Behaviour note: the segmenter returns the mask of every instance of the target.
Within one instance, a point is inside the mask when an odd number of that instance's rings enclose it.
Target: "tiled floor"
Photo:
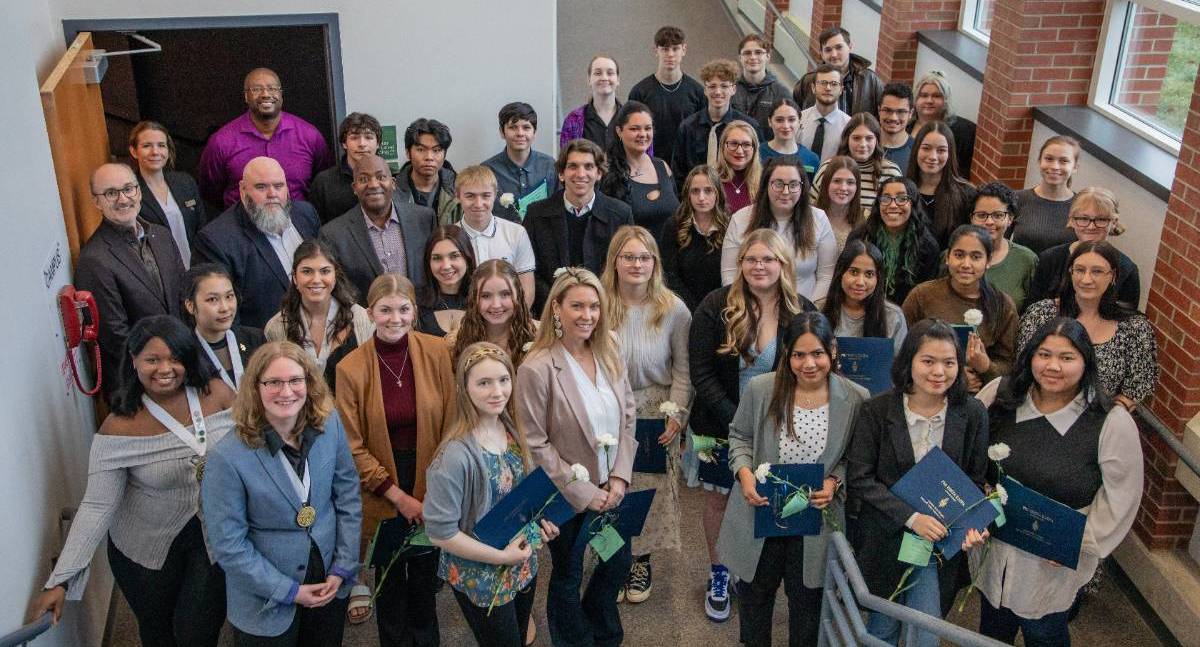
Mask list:
[[[687,551],[657,555],[654,559],[654,588],[651,598],[642,604],[621,606],[627,645],[706,645],[712,647],[737,644],[737,614],[723,624],[711,623],[703,613],[703,599],[708,567],[698,520],[702,501],[698,492],[684,488],[681,494],[684,545],[690,547]],[[1091,647],[1144,647],[1160,645],[1154,635],[1110,577],[1105,579],[1099,594],[1089,597],[1072,627],[1073,644]],[[475,644],[450,592],[444,589],[439,596],[439,618],[444,646],[457,646]],[[134,621],[124,600],[116,596],[110,647],[135,647],[139,645]],[[349,628],[344,645],[354,647],[378,646],[374,622]],[[539,600],[534,611],[539,631],[538,645],[550,645],[544,618],[546,577],[540,577]],[[781,591],[776,610],[775,644],[786,645],[786,600]],[[978,599],[976,595],[962,614],[953,614],[950,620],[969,628],[977,627]],[[551,564],[546,553],[542,561],[547,574]],[[231,644],[227,635],[221,644]]]

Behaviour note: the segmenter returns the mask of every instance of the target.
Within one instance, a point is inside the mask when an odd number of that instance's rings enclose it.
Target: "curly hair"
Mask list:
[[[269,425],[259,391],[262,375],[276,359],[287,358],[302,367],[305,379],[306,400],[297,419],[295,429],[311,427],[319,431],[323,430],[324,422],[333,410],[333,402],[329,388],[311,356],[299,346],[289,341],[265,343],[251,357],[239,386],[233,407],[233,417],[237,435],[248,447],[257,448],[264,446],[264,434]]]
[[[304,326],[304,315],[301,296],[294,280],[299,266],[303,261],[314,258],[323,257],[333,266],[335,277],[334,287],[331,291],[332,297],[339,305],[330,329],[325,332],[328,339],[339,339],[343,333],[352,329],[353,315],[352,307],[356,302],[355,288],[346,277],[334,254],[332,247],[317,237],[303,242],[296,250],[293,257],[292,274],[293,280],[283,298],[280,314],[287,340],[303,347],[309,342]]]
[[[493,278],[500,278],[506,281],[512,293],[514,313],[509,321],[507,334],[509,347],[506,351],[514,364],[519,365],[525,356],[524,346],[533,340],[536,332],[534,321],[526,305],[525,296],[518,274],[510,263],[502,259],[491,259],[480,264],[472,274],[465,311],[457,331],[452,333],[455,337],[451,353],[452,361],[456,361],[465,348],[476,342],[487,340],[487,325],[480,312],[479,302],[484,283]]]

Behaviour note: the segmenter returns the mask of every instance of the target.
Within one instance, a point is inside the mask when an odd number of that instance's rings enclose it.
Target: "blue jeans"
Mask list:
[[[552,564],[547,599],[547,618],[552,646],[557,647],[603,647],[620,645],[623,640],[623,629],[616,600],[618,592],[625,584],[632,562],[631,548],[629,541],[606,561],[598,563],[582,597],[579,593],[581,584],[586,542],[575,542],[582,532],[587,532],[583,525],[587,511],[578,514],[560,527],[560,535],[548,543]]]
[[[936,564],[923,567],[916,567],[904,585],[912,587],[898,596],[895,601],[912,609],[923,612],[936,618],[941,618],[940,595],[938,576],[938,570]],[[867,629],[870,634],[892,645],[897,645],[901,634],[901,623],[897,620],[876,612],[870,612],[868,616]],[[935,634],[917,630],[915,642],[908,642],[906,647],[938,647],[940,640]]]
[[[1018,616],[1009,609],[1002,607],[998,609],[992,606],[984,597],[981,605],[980,634],[1011,644],[1015,641],[1018,630],[1023,634],[1026,647],[1067,647],[1071,644],[1068,626],[1068,618],[1069,610],[1046,615],[1038,619],[1029,619]]]

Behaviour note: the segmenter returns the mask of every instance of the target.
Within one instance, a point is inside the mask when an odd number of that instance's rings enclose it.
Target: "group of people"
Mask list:
[[[894,598],[940,618],[968,580],[984,595],[980,632],[1011,643],[1020,630],[1027,645],[1063,645],[1078,593],[1131,527],[1141,493],[1142,455],[1131,413],[1158,381],[1154,334],[1141,312],[1138,268],[1106,239],[1121,232],[1116,198],[1102,187],[1071,188],[1081,149],[1070,137],[1052,137],[1039,150],[1040,184],[1019,193],[1000,183],[968,183],[975,124],[953,113],[947,78],[932,72],[912,86],[881,82],[840,27],[820,34],[822,63],[788,92],[767,70],[772,46],[755,34],[738,43],[739,61],[711,60],[695,79],[681,71],[687,47],[681,30],[665,26],[654,35],[658,69],[618,101],[619,65],[598,55],[586,71],[592,98],[564,120],[557,159],[533,150],[538,114],[519,101],[498,112],[503,152],[456,172],[445,159],[453,138],[444,123],[422,117],[404,131],[408,162],[394,175],[378,153],[383,129],[371,115],[352,112],[339,127],[341,159],[333,166],[318,131],[282,109],[283,86],[271,70],[254,70],[245,78],[246,113],[213,135],[202,157],[199,183],[172,169],[174,143],[160,123],[138,123],[128,142],[133,165],[105,164],[90,179],[103,222],[80,253],[75,284],[98,298],[108,416],[93,442],[87,492],[35,611],[61,613],[64,600],[82,596],[94,551],[107,534],[109,561],[146,645],[214,645],[226,619],[238,645],[340,645],[345,623],[375,619],[382,645],[438,645],[437,593],[446,582],[480,645],[530,645],[540,544],[552,559],[545,617],[553,645],[619,645],[623,636],[619,603],[642,603],[652,592],[651,555],[681,548],[680,482],[704,488],[703,533],[711,566],[703,610],[714,622],[729,619],[736,593],[743,644],[770,645],[774,599],[782,581],[789,601],[789,644],[815,645],[828,534],[844,527],[872,593]],[[1083,553],[1075,570],[1028,555],[977,529],[969,533],[961,554],[905,574],[897,553],[906,531],[935,542],[949,529],[897,498],[889,488],[936,446],[985,491],[997,483],[987,447],[999,441],[1012,448],[1003,472],[1087,515]],[[819,535],[754,538],[761,463],[820,463],[826,477],[809,502],[826,513]],[[537,467],[543,469],[576,513],[562,524],[541,520],[500,550],[473,535],[475,524]],[[585,545],[598,532],[586,514],[617,510],[628,492],[656,490],[645,527],[584,577]],[[839,369],[838,337],[888,338],[894,351],[891,389],[873,397]],[[633,470],[639,442],[666,447],[665,474]],[[870,633],[896,644],[899,624],[872,613]],[[638,420],[666,420],[659,436],[637,438]],[[964,345],[951,325],[967,323],[978,314]],[[209,220],[205,200],[225,211]]]

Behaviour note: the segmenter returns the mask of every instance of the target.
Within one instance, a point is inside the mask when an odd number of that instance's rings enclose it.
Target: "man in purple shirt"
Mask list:
[[[269,157],[278,161],[286,174],[290,197],[294,200],[306,200],[310,181],[316,173],[332,165],[330,152],[322,135],[315,127],[297,116],[282,111],[283,91],[279,77],[268,68],[257,68],[249,73],[244,82],[244,96],[249,111],[225,125],[210,137],[201,155],[198,172],[200,188],[205,201],[228,208],[239,201],[239,186],[246,163],[257,157]]]

